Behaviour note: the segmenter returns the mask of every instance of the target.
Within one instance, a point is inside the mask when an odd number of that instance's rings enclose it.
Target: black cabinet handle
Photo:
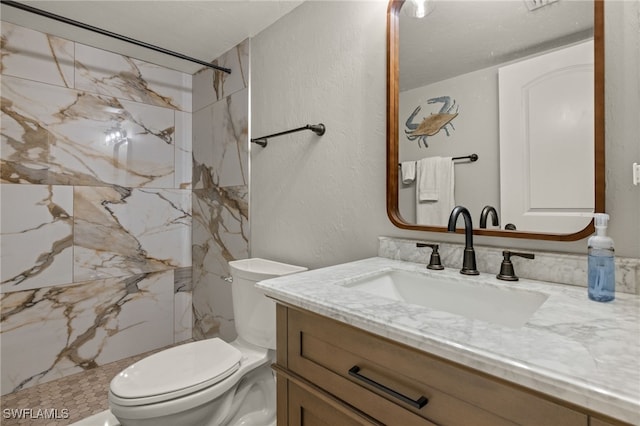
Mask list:
[[[349,375],[354,377],[388,394],[389,394],[405,403],[410,405],[415,408],[420,409],[426,405],[427,405],[428,401],[427,397],[421,396],[416,401],[394,390],[371,379],[366,377],[359,373],[360,369],[361,368],[356,365],[351,368],[348,372]]]

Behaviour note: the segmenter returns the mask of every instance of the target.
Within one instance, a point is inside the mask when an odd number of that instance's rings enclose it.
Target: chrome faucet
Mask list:
[[[478,275],[479,273],[476,267],[476,263],[475,252],[473,246],[473,233],[471,216],[467,208],[460,206],[456,206],[451,212],[448,223],[448,232],[455,232],[456,228],[456,223],[459,215],[462,214],[465,224],[465,247],[463,255],[463,265],[460,273],[467,275]]]
[[[488,205],[483,208],[480,217],[480,223],[479,228],[487,228],[487,218],[491,213],[492,219],[492,226],[499,226],[499,222],[498,215],[496,209],[492,206]]]

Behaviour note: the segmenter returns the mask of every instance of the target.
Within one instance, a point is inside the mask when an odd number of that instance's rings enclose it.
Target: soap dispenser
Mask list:
[[[615,297],[615,275],[614,246],[613,241],[606,233],[609,218],[609,214],[597,213],[594,216],[596,234],[589,238],[588,243],[588,295],[589,299],[600,302],[605,302],[612,301]]]

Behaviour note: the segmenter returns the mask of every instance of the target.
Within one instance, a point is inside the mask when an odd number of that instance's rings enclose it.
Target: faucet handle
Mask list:
[[[496,277],[501,280],[510,281],[518,281],[519,279],[515,274],[513,264],[511,261],[511,256],[516,256],[525,258],[530,259],[534,259],[535,255],[530,253],[514,252],[508,250],[504,250],[502,254],[503,254],[503,259],[501,264],[500,273]]]
[[[427,266],[428,269],[437,270],[441,270],[445,267],[442,265],[440,255],[438,251],[439,247],[439,244],[420,243],[416,243],[416,248],[428,247],[432,248],[432,252],[430,258],[429,264]]]

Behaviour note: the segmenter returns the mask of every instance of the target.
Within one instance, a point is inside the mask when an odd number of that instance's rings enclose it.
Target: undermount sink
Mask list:
[[[440,275],[392,269],[350,281],[343,286],[381,297],[460,315],[470,319],[476,319],[514,328],[518,328],[525,324],[536,311],[547,299],[548,295],[542,293],[492,285],[476,281],[469,277],[448,277]]]

